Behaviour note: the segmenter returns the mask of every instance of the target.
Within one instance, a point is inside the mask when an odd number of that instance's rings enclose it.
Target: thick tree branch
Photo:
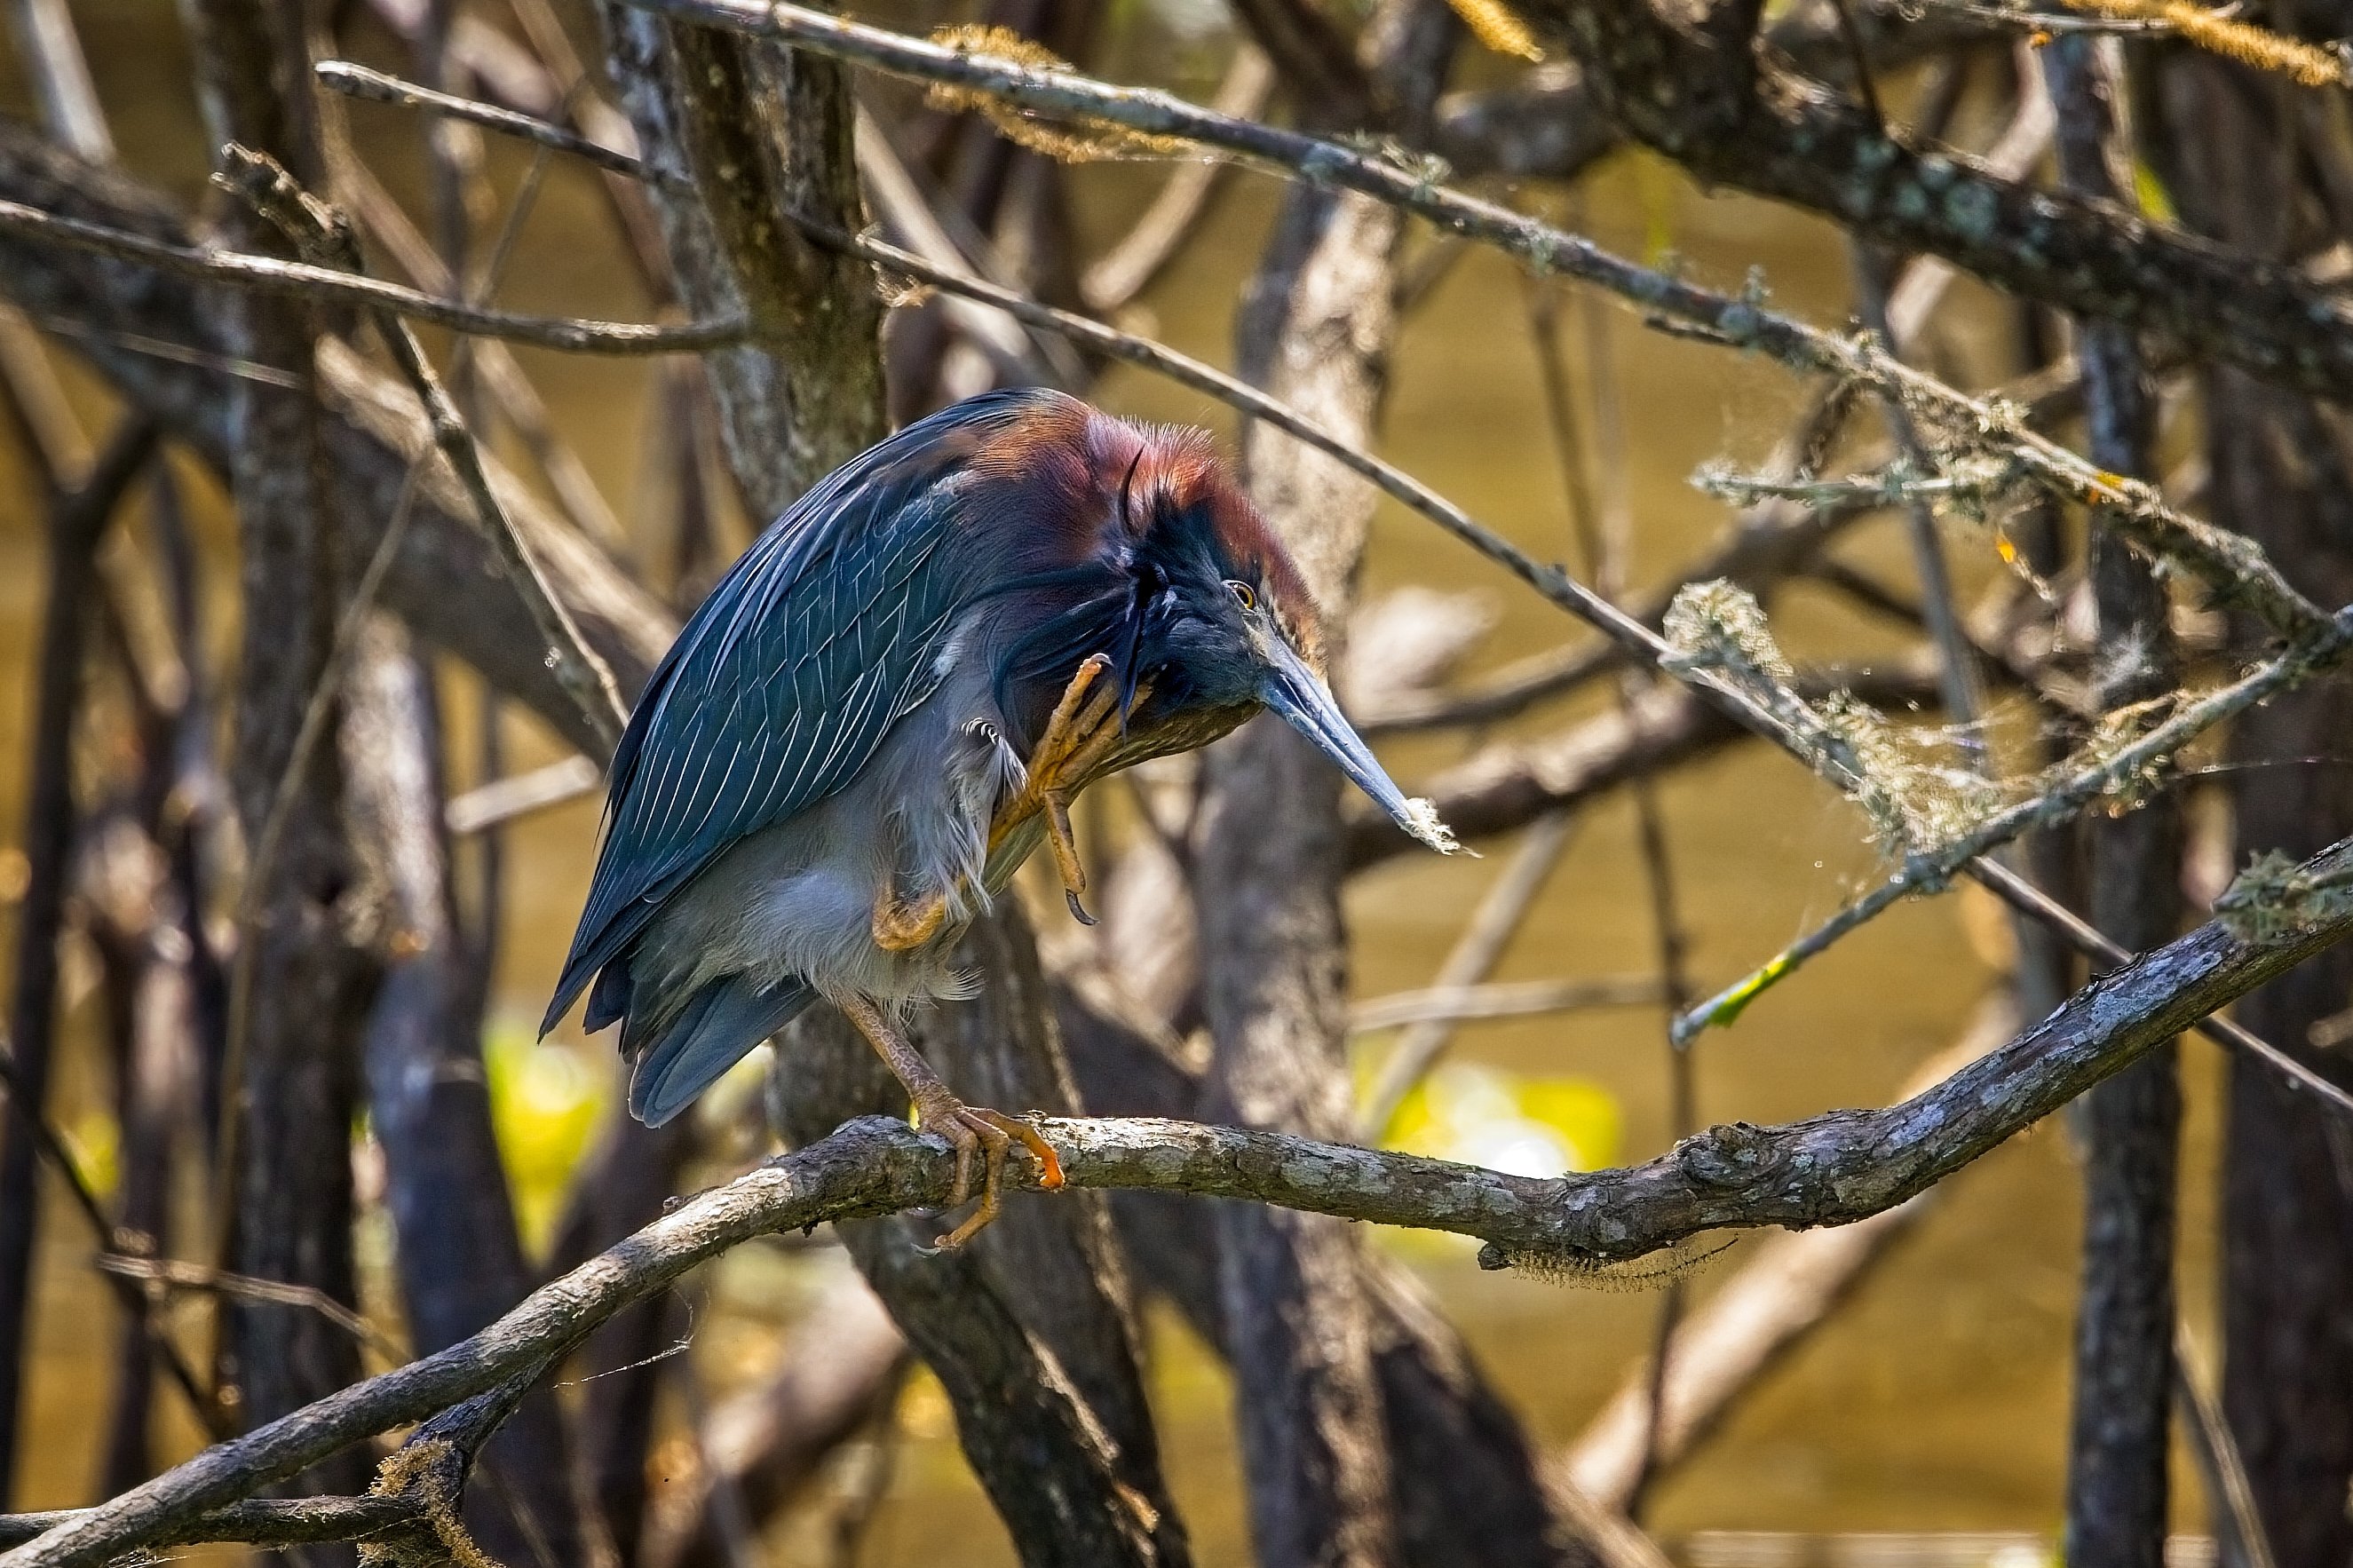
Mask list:
[[[2248,939],[2214,921],[2086,988],[2040,1025],[1927,1091],[1883,1110],[1835,1110],[1778,1127],[1718,1126],[1641,1166],[1546,1180],[1274,1134],[1154,1120],[1041,1121],[1072,1184],[1247,1199],[1361,1220],[1454,1231],[1485,1239],[1482,1262],[1567,1268],[1640,1257],[1714,1228],[1850,1223],[1903,1202],[2002,1142],[2199,1019],[2353,933],[2353,901],[2337,896],[2305,924],[2287,921]],[[431,1414],[556,1360],[619,1308],[665,1287],[694,1265],[760,1235],[944,1202],[954,1162],[946,1142],[889,1119],[864,1118],[819,1142],[697,1197],[530,1298],[497,1323],[447,1351],[341,1391],[229,1442],[1,1557],[0,1568],[75,1568],[141,1547],[358,1440]],[[2353,879],[2353,838],[2304,863],[2309,882]]]
[[[747,340],[704,361],[728,456],[750,512],[759,521],[778,515],[799,493],[886,433],[879,340],[881,307],[863,264],[815,247],[778,222],[780,214],[805,213],[853,232],[865,225],[855,167],[851,108],[845,74],[831,60],[612,4],[598,7],[607,37],[607,66],[648,163],[688,175],[691,186],[660,184],[649,186],[681,299],[699,314],[744,317],[753,326]]]
[[[1682,27],[1650,0],[1533,0],[1530,14],[1570,43],[1613,120],[1635,138],[1683,163],[1703,179],[1790,202],[1821,213],[1891,247],[1931,251],[2003,288],[2049,304],[2162,334],[2193,353],[2320,396],[2353,395],[2353,306],[2291,268],[2150,222],[2110,202],[2000,178],[1957,153],[1908,145],[1863,106],[1781,68],[1754,68],[1746,48],[1729,52],[1705,35]]]

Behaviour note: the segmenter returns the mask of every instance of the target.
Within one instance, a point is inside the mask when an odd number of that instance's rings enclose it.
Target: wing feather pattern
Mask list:
[[[649,683],[616,752],[597,866],[582,919],[542,1031],[554,1026],[600,968],[624,953],[669,898],[735,841],[786,819],[844,786],[866,765],[892,725],[936,689],[938,651],[971,590],[952,545],[960,518],[945,437],[1020,420],[1035,395],[1014,392],[970,401],[911,426],[829,476],[765,531],[696,612]]]

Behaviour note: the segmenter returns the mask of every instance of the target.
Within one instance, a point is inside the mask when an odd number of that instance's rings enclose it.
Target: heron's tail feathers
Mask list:
[[[763,991],[741,976],[712,982],[695,993],[656,1036],[634,1042],[625,1021],[623,1052],[635,1062],[628,1100],[630,1112],[649,1126],[658,1126],[675,1117],[754,1047],[784,1026],[809,1005],[816,994],[797,980]]]

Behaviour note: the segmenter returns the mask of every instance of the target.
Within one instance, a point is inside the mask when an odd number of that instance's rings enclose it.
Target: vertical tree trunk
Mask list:
[[[369,931],[386,966],[365,1037],[365,1066],[374,1130],[385,1151],[403,1296],[411,1341],[419,1354],[430,1354],[477,1331],[519,1302],[531,1286],[493,1129],[480,1042],[462,998],[468,962],[455,937],[441,812],[438,708],[404,628],[385,616],[368,625],[346,678],[342,752]],[[480,1460],[488,1484],[469,1492],[469,1528],[489,1552],[508,1564],[531,1563],[541,1552],[565,1566],[592,1562],[598,1543],[584,1539],[571,1482],[568,1437],[552,1392],[534,1389],[488,1445]]]
[[[1340,910],[1339,778],[1321,755],[1277,720],[1261,718],[1208,753],[1193,872],[1201,933],[1205,1011],[1217,1046],[1206,1117],[1343,1141],[1354,1135],[1353,1089],[1345,1053],[1346,938]],[[1392,1482],[1356,1231],[1339,1220],[1250,1205],[1223,1205],[1217,1214],[1219,1272],[1256,1551],[1266,1568],[1388,1563],[1398,1556]],[[1244,375],[1346,440],[1370,438],[1395,329],[1393,262],[1404,226],[1397,210],[1358,195],[1302,186],[1290,191],[1237,320],[1238,361]],[[1327,458],[1268,428],[1246,426],[1241,464],[1250,493],[1291,550],[1331,627],[1345,624],[1375,499],[1368,488]],[[1444,9],[1394,0],[1367,26],[1369,50],[1409,103],[1430,101],[1455,37]]]
[[[2346,1496],[2353,1468],[2353,1147],[2340,1113],[2307,1094],[2291,1092],[2274,1070],[2235,1053],[2231,1063],[2221,1215],[2225,1416],[2240,1447],[2275,1562],[2284,1565],[2353,1563],[2353,1523]],[[2202,385],[2214,521],[2255,537],[2297,585],[2327,605],[2353,601],[2353,488],[2341,456],[2342,416],[2228,370],[2209,371]],[[2303,192],[2286,180],[2281,96],[2272,81],[2206,56],[2188,54],[2168,63],[2163,101],[2178,166],[2165,171],[2186,219],[2200,230],[2261,256],[2282,254]],[[2231,754],[2251,767],[2234,776],[2238,858],[2321,844],[2353,829],[2353,772],[2312,759],[2340,755],[2353,729],[2353,694],[2337,679],[2276,699],[2237,721]],[[2239,1004],[2240,1020],[2336,1081],[2353,1087],[2353,1069],[2342,1049],[2311,1046],[2312,1025],[2342,1010],[2353,990],[2353,949],[2337,947]]]
[[[611,3],[603,9],[612,75],[649,162],[693,175],[692,192],[660,184],[649,188],[666,233],[681,301],[695,315],[746,314],[758,334],[744,345],[704,356],[731,464],[756,521],[777,516],[801,491],[886,433],[879,342],[881,307],[865,264],[809,246],[778,214],[797,211],[851,233],[866,225],[853,157],[853,107],[844,67],[775,45],[664,19]]]
[[[2083,1104],[2086,1219],[2077,1327],[2065,1556],[2077,1568],[2158,1568],[2165,1545],[2174,1311],[2172,1280],[2180,1099],[2175,1047],[2168,1044],[2090,1091]],[[2163,944],[2178,927],[2180,829],[2178,799],[2167,793],[2120,819],[2093,822],[2090,830],[2093,921],[2107,934],[2136,952]],[[2175,682],[2165,593],[2147,564],[2094,517],[2089,552],[2099,658],[2094,679],[2103,711],[2160,695]],[[2054,42],[2042,55],[2058,120],[2057,147],[2063,182],[2071,190],[2113,201],[2129,201],[2130,143],[2118,119],[2126,98],[2116,40],[2076,33]],[[2084,368],[2091,458],[2107,471],[2147,476],[2153,405],[2133,334],[2111,322],[2078,321],[2078,358]]]
[[[358,1034],[370,977],[343,937],[337,902],[350,875],[338,817],[340,770],[331,746],[322,746],[295,784],[274,853],[250,899],[252,951],[237,958],[249,978],[230,1109],[237,1166],[217,1174],[234,1192],[227,1260],[238,1273],[314,1287],[346,1303],[353,1299],[350,1135],[358,1103]],[[323,676],[337,605],[332,514],[325,500],[311,325],[303,310],[287,301],[237,296],[241,354],[293,375],[293,386],[238,380],[231,416],[232,487],[237,509],[243,630],[230,782],[249,856],[259,847],[306,710]],[[322,177],[301,0],[185,0],[184,15],[196,48],[200,96],[211,135],[268,151],[312,184]],[[300,1307],[239,1301],[227,1308],[222,1371],[248,1424],[273,1418],[351,1381],[360,1373],[358,1348],[343,1330]],[[311,1471],[302,1484],[342,1491],[364,1486],[364,1458],[354,1452]],[[227,240],[241,249],[285,250],[257,217],[229,209]]]
[[[0,1123],[0,1507],[11,1497],[27,1342],[39,1214],[37,1143],[27,1124],[45,1115],[58,973],[57,944],[61,934],[73,826],[71,749],[89,625],[95,615],[96,551],[100,534],[124,486],[153,448],[154,426],[139,417],[100,462],[79,495],[53,490],[48,504],[48,562],[40,642],[35,658],[24,841],[28,874],[17,910],[14,982],[7,1017],[15,1072],[7,1121]]]
[[[965,1453],[1011,1533],[1023,1563],[1036,1568],[1188,1563],[1190,1552],[1165,1482],[1139,1368],[1120,1263],[1099,1194],[1011,1194],[1005,1214],[965,1252],[927,1257],[923,1250],[942,1222],[917,1215],[839,1226],[856,1263],[951,1396]],[[983,985],[978,995],[917,1015],[918,1043],[959,1094],[1020,1109],[1073,1111],[1078,1104],[1047,1007],[1032,939],[1019,910],[1008,907],[976,924],[957,953]],[[806,1144],[858,1113],[903,1114],[905,1095],[870,1049],[830,1008],[817,1008],[782,1039],[769,1089],[773,1121],[788,1142]]]

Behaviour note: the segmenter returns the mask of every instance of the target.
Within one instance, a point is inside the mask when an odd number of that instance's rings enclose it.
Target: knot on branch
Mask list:
[[[1723,674],[1743,684],[1763,681],[1786,689],[1795,679],[1794,669],[1774,639],[1762,607],[1751,594],[1728,581],[1716,579],[1686,584],[1675,594],[1664,619],[1662,632],[1673,652],[1668,668],[1679,672]]]
[[[455,1562],[459,1568],[502,1568],[468,1533],[458,1512],[469,1462],[459,1445],[448,1438],[418,1436],[384,1459],[369,1495],[400,1499],[413,1504],[431,1532],[432,1546],[397,1537],[359,1542],[359,1560],[364,1568],[427,1568]]]
[[[1678,1142],[1672,1153],[1678,1166],[1693,1183],[1705,1187],[1732,1188],[1746,1185],[1783,1163],[1775,1139],[1765,1130],[1746,1122],[1717,1125]]]
[[[2243,942],[2263,942],[2343,919],[2353,910],[2353,871],[2316,872],[2275,849],[2254,858],[2214,902],[2216,913],[2231,934]]]
[[[285,167],[269,155],[231,141],[222,148],[223,167],[211,177],[214,185],[240,199],[280,231],[301,256],[312,263],[356,270],[358,240],[348,218],[337,208],[307,192]]]

